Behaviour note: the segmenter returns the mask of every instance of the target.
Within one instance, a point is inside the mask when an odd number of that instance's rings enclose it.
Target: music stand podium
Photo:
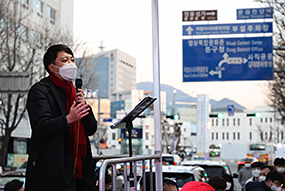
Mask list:
[[[132,121],[137,117],[154,102],[157,98],[153,98],[149,96],[147,96],[137,104],[138,105],[120,120],[109,127],[112,129],[122,128],[126,127],[128,131],[129,147],[129,157],[132,157],[132,133],[133,125]],[[134,182],[133,173],[132,162],[130,162],[130,175],[129,179],[130,183],[130,188],[134,187]]]

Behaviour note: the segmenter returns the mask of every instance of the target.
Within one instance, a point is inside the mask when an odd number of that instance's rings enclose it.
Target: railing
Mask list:
[[[143,190],[146,191],[145,167],[145,161],[149,159],[150,168],[149,166],[150,174],[150,185],[154,185],[153,184],[152,169],[152,160],[155,159],[156,161],[160,161],[160,156],[158,155],[141,155],[137,156],[121,158],[105,159],[101,165],[99,175],[99,191],[105,191],[105,182],[106,170],[108,165],[112,165],[112,191],[116,191],[116,164],[123,163],[124,163],[124,191],[127,191],[128,186],[130,191],[135,191],[137,186],[137,166],[136,162],[138,161],[142,161],[142,165],[143,165],[142,169],[143,185]],[[128,161],[129,163],[133,162],[134,166],[133,167],[133,173],[131,168],[130,171],[131,176],[130,175],[128,180],[127,175],[127,165]],[[133,177],[132,178],[132,173],[135,176]],[[161,187],[158,191],[160,190],[162,191]],[[151,187],[151,191],[152,191],[152,186]],[[130,183],[133,182],[133,184]]]

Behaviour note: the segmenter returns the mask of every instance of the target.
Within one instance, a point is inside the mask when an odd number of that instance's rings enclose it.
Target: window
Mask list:
[[[225,138],[225,133],[223,131],[222,136],[223,141]]]
[[[235,132],[233,132],[233,140],[235,140]]]
[[[263,122],[263,118],[260,118],[260,122],[262,123]]]
[[[229,126],[229,119],[227,119],[227,126]]]
[[[281,139],[283,142],[284,136],[284,132],[281,132]]]
[[[227,131],[227,140],[229,140],[229,133]]]
[[[218,126],[218,119],[216,119],[216,126]]]
[[[237,135],[237,139],[240,140],[240,132],[238,132]]]
[[[269,138],[268,137],[268,135],[266,131],[265,133],[265,139]]]
[[[218,140],[218,132],[216,132],[216,140]]]
[[[115,140],[116,138],[116,134],[114,133],[112,133],[112,140]]]
[[[267,118],[265,118],[265,123],[267,123]]]
[[[47,6],[47,17],[52,24],[55,24],[55,16],[56,12],[55,9],[51,8],[53,7]]]
[[[225,119],[222,119],[222,126],[226,125],[225,124]]]
[[[212,126],[214,126],[214,119],[212,119]]]
[[[27,150],[27,142],[24,140],[17,140],[17,144],[16,142],[17,146],[17,152],[16,150],[17,154],[26,154]]]
[[[252,126],[252,118],[249,118],[249,125]]]
[[[43,3],[42,2],[38,0],[34,0],[34,13],[41,17],[42,17],[43,11]]]
[[[252,140],[252,132],[250,132],[249,135],[249,139]]]
[[[19,3],[26,9],[30,8],[29,7],[29,0],[20,0]]]
[[[150,147],[147,145],[146,144],[145,149],[148,149]]]
[[[214,133],[212,131],[212,140],[214,140]]]
[[[28,37],[28,31],[27,27],[26,27],[22,25],[20,25],[17,29],[17,33],[19,37],[20,37],[24,40],[26,40]]]
[[[272,118],[270,116],[269,120],[271,124],[272,122]]]
[[[234,117],[233,120],[233,126],[235,126],[236,119]]]
[[[240,126],[240,118],[238,118],[237,121],[237,125]]]
[[[146,139],[147,140],[149,140],[149,133],[145,133]]]

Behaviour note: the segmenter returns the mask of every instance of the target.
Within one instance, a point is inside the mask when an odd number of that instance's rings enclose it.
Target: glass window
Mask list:
[[[235,140],[235,132],[233,132],[233,140]]]
[[[249,118],[249,125],[252,126],[252,118]]]
[[[227,119],[227,126],[229,126],[229,119]]]
[[[225,123],[225,119],[222,119],[222,124],[224,127]]]
[[[116,138],[116,134],[114,133],[112,133],[112,140],[115,140]]]
[[[238,118],[237,121],[237,125],[240,126],[240,118]]]
[[[54,24],[55,20],[55,16],[56,12],[55,9],[51,8],[53,7],[47,6],[47,16],[51,23]]]
[[[216,140],[218,140],[218,132],[216,132]]]
[[[42,17],[43,11],[43,3],[42,2],[38,0],[34,0],[34,13],[41,17]]]
[[[212,126],[214,126],[214,119],[212,119]]]
[[[263,122],[263,118],[260,118],[260,122],[262,123]]]
[[[39,47],[41,47],[41,42],[42,38],[41,40],[42,37],[40,33],[33,31],[32,31],[31,35],[32,33],[32,39],[35,45]]]
[[[229,140],[229,133],[227,131],[227,140]]]
[[[17,143],[17,154],[26,154],[27,152],[27,142],[23,140],[18,140]]]
[[[238,132],[237,135],[237,139],[240,140],[240,132]]]
[[[236,119],[234,117],[233,120],[233,126],[235,126]]]
[[[265,118],[265,123],[267,123],[267,118]]]
[[[218,119],[216,119],[216,126],[218,126]]]
[[[26,9],[30,8],[29,7],[29,0],[19,0],[19,3]]]
[[[272,123],[272,118],[270,116],[269,121],[270,119],[270,123]]]
[[[145,136],[146,136],[146,140],[149,140],[149,133],[146,133]]]
[[[223,141],[225,137],[225,133],[223,131],[222,136]]]
[[[24,25],[20,25],[17,29],[18,36],[22,38],[23,39],[27,39],[28,37],[28,31],[27,27],[23,26]]]
[[[252,140],[252,132],[250,132],[249,135],[249,139]]]
[[[214,133],[212,131],[212,140],[214,140]]]

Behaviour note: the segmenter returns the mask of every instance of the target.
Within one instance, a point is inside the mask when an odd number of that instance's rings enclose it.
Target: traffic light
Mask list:
[[[256,113],[247,114],[247,117],[253,117],[260,118],[261,117],[261,113],[260,112],[256,112]]]
[[[176,115],[167,115],[166,118],[168,118],[176,120],[180,119],[180,118],[179,114],[174,114]]]
[[[223,118],[224,117],[223,113],[219,113],[217,114],[210,114],[209,117],[214,118]]]
[[[122,138],[120,136],[118,139],[118,143],[121,144]]]

